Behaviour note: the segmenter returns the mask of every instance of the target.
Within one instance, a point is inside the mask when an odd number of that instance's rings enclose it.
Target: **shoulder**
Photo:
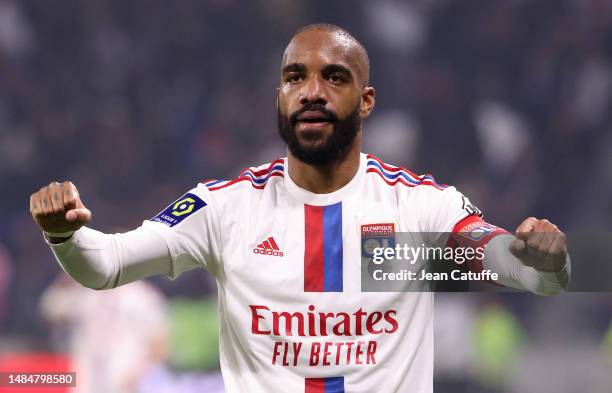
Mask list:
[[[279,158],[268,163],[257,166],[247,167],[235,178],[228,180],[207,179],[199,183],[211,193],[230,193],[238,191],[242,191],[263,190],[274,182],[274,179],[283,179],[285,172],[285,162],[284,158]]]
[[[455,187],[437,182],[431,174],[418,175],[405,168],[385,163],[373,155],[367,155],[367,168],[366,172],[372,182],[377,182],[377,188],[387,188],[392,189],[400,207],[407,214],[418,218],[420,229],[425,232],[449,232],[457,222],[469,215],[483,216],[481,211],[475,206],[459,191]]]
[[[390,187],[404,189],[417,189],[425,192],[428,190],[444,191],[452,187],[445,184],[437,183],[433,176],[429,174],[418,175],[410,170],[403,167],[386,163],[372,154],[366,154],[366,174],[376,182]]]

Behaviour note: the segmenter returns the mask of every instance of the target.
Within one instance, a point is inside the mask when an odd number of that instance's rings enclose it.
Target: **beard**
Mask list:
[[[361,121],[359,114],[360,106],[359,100],[354,109],[343,119],[339,119],[335,112],[326,109],[324,105],[307,103],[299,110],[287,117],[280,112],[280,108],[277,107],[277,116],[278,132],[280,136],[287,145],[290,152],[295,158],[304,163],[316,166],[324,166],[343,161],[354,142],[356,136],[360,129]],[[304,146],[300,141],[296,133],[295,128],[298,122],[297,117],[307,111],[318,111],[325,115],[329,120],[333,128],[332,133],[321,143],[314,147]],[[305,135],[306,140],[310,136],[314,139],[319,135],[309,135]]]

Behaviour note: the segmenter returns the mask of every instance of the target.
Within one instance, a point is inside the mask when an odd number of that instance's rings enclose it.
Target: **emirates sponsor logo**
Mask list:
[[[282,336],[353,336],[391,334],[397,332],[398,326],[395,310],[376,311],[368,312],[360,308],[352,313],[344,312],[333,313],[323,312],[317,312],[314,305],[309,305],[307,312],[275,311],[264,305],[249,305],[252,316],[252,334]]]
[[[278,311],[264,305],[249,305],[251,312],[251,334],[274,337],[270,347],[270,360],[273,365],[285,367],[324,367],[342,365],[372,366],[378,363],[377,351],[382,335],[396,333],[399,328],[396,310],[367,311],[360,308],[352,312],[319,312],[314,305],[308,305],[308,311]],[[317,337],[313,340],[299,338],[306,336]]]

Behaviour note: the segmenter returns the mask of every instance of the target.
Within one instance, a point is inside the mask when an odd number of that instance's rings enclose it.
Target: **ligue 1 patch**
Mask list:
[[[173,227],[206,205],[206,203],[199,197],[191,193],[187,193],[150,220],[152,221],[159,222],[168,226]]]
[[[394,223],[382,223],[380,224],[371,224],[361,225],[360,235],[361,233],[361,243],[362,257],[367,258],[373,258],[374,249],[382,247],[386,248],[388,247],[395,248],[395,234]]]

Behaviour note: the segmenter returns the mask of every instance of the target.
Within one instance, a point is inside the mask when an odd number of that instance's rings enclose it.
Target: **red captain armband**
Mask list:
[[[483,268],[484,249],[487,243],[496,236],[502,234],[507,234],[510,232],[486,222],[480,216],[474,215],[470,215],[458,222],[454,227],[447,243],[447,246],[455,249],[462,248],[465,250],[466,262],[462,264],[467,270],[475,272],[481,272]]]

